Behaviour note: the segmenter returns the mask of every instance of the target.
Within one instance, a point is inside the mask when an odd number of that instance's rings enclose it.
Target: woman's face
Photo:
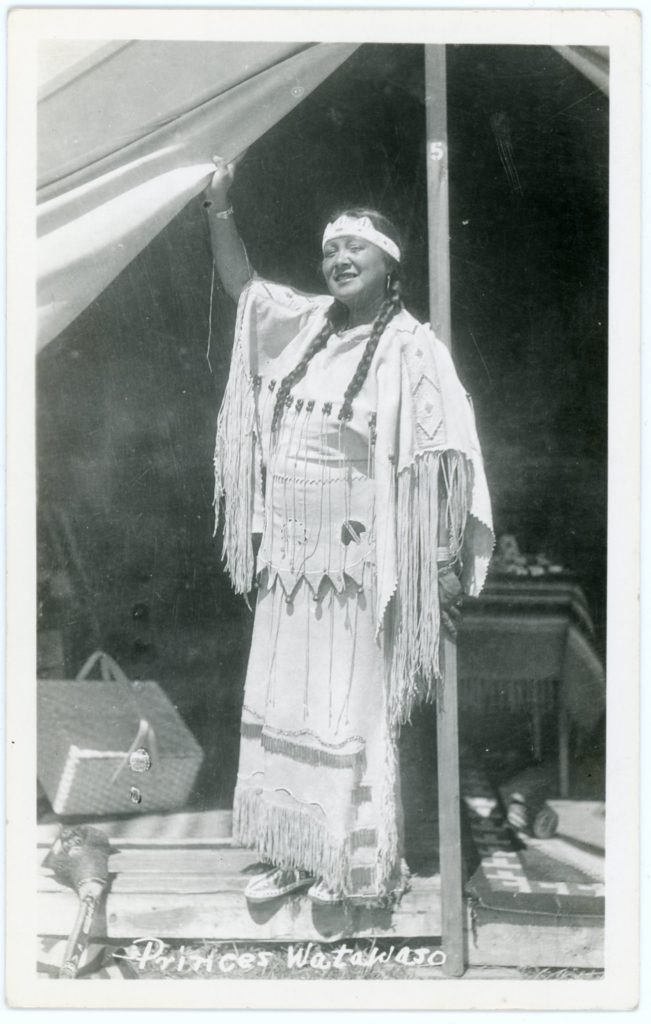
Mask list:
[[[328,289],[336,299],[351,309],[374,311],[384,298],[386,289],[386,280],[389,264],[382,250],[372,243],[353,235],[348,235],[329,240],[324,247],[322,269]]]

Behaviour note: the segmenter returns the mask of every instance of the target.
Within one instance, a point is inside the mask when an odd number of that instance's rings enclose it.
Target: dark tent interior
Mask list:
[[[53,635],[61,642],[60,670],[70,679],[96,647],[108,651],[132,677],[157,680],[173,700],[206,752],[195,803],[230,806],[237,765],[238,725],[252,616],[222,570],[219,537],[213,538],[212,459],[216,416],[227,375],[235,309],[217,283],[210,319],[211,260],[207,227],[199,200],[189,205],[38,358],[38,445],[39,615],[41,670],[47,675]],[[473,398],[494,509],[496,534],[514,533],[523,552],[542,552],[572,570],[586,594],[603,653],[606,608],[608,196],[608,98],[548,46],[448,46],[447,51],[453,354],[460,377]],[[419,319],[428,320],[427,209],[423,46],[364,45],[329,79],[250,149],[238,170],[232,203],[252,263],[261,275],[319,292],[320,231],[333,209],[360,204],[378,207],[396,220],[404,232],[406,305]],[[486,742],[502,743],[498,722]]]

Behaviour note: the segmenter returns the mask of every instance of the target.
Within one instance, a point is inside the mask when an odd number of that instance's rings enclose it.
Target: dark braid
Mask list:
[[[355,373],[344,393],[344,400],[338,415],[339,420],[346,421],[352,419],[352,402],[359,393],[365,381],[374,355],[385,328],[402,307],[400,279],[395,269],[390,275],[386,297],[373,324],[370,335]]]
[[[311,342],[301,360],[280,382],[276,396],[271,427],[272,436],[274,435],[279,425],[284,409],[290,398],[291,389],[305,375],[309,363],[316,354],[325,347],[329,338],[348,313],[338,302],[334,302],[331,307],[327,310],[325,323],[320,331]]]

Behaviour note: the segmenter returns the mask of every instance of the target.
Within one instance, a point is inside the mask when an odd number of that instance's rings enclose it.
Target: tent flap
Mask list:
[[[356,49],[356,44],[297,44],[135,43],[119,50],[46,96],[39,110],[39,146],[38,265],[39,348],[46,344],[65,328],[210,180],[214,152],[232,160],[294,108]]]

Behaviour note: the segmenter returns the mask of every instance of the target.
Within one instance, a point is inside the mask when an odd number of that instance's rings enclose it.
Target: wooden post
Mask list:
[[[425,84],[428,207],[429,275],[430,320],[432,328],[442,342],[451,349],[449,227],[446,67],[445,45],[425,45]]]
[[[442,641],[443,699],[437,702],[437,754],[439,817],[442,932],[442,945],[446,955],[445,972],[451,976],[461,976],[465,969],[460,801],[457,672],[457,653],[455,643],[445,636]],[[447,124],[446,58],[444,45],[425,45],[425,87],[428,209],[430,322],[441,341],[451,348],[448,169]]]

